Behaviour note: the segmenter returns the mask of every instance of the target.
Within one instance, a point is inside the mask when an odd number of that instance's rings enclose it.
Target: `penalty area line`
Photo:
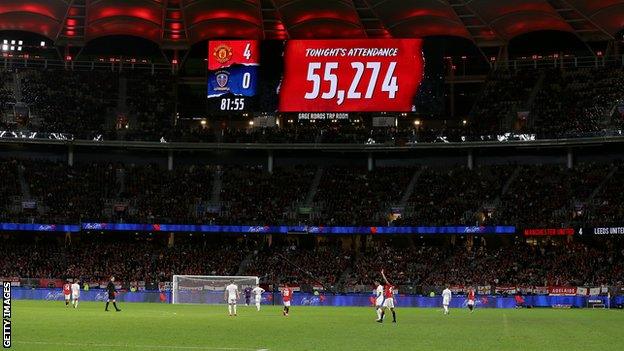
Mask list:
[[[248,348],[226,347],[191,346],[182,346],[160,345],[148,345],[126,344],[109,344],[87,343],[56,342],[37,341],[13,341],[13,344],[21,344],[59,346],[72,346],[104,348],[141,349],[149,349],[194,350],[221,351],[269,351],[269,349],[261,348],[262,349]]]

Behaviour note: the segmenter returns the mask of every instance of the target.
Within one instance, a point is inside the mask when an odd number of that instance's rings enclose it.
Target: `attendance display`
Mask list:
[[[209,111],[218,112],[252,111],[265,112],[413,112],[415,100],[424,74],[423,43],[421,39],[359,39],[355,40],[290,40],[285,42],[248,40],[210,40],[208,47],[207,95]]]

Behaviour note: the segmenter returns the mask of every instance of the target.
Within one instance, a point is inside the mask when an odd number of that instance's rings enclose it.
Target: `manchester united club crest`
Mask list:
[[[229,87],[227,86],[229,79],[229,72],[223,70],[221,71],[216,72],[215,78],[217,85],[218,86],[214,89],[217,90],[224,91],[228,91]]]
[[[232,48],[227,45],[223,44],[218,46],[214,49],[213,55],[220,64],[224,64],[230,60],[233,54],[232,52]]]

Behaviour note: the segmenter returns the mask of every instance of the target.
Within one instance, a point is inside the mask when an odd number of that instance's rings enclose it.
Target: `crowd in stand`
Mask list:
[[[222,223],[233,224],[240,223],[260,225],[267,225],[292,222],[296,217],[300,206],[303,206],[315,173],[315,168],[303,166],[297,166],[288,168],[280,167],[274,168],[271,175],[261,166],[225,166],[222,176],[223,184],[220,199],[225,203],[223,215],[217,220]]]
[[[511,71],[506,69],[494,70],[491,74],[490,74],[479,99],[476,101],[471,113],[478,129],[483,132],[490,131],[484,134],[494,134],[502,129],[502,125],[505,119],[512,118],[516,108],[522,108],[530,95],[539,75],[536,71],[528,70]]]
[[[212,193],[212,180],[214,169],[210,166],[186,166],[177,167],[170,171],[166,171],[157,165],[128,166],[123,171],[124,187],[119,197],[122,207],[115,215],[126,222],[171,223],[194,223],[202,218],[199,209],[201,204],[209,200]]]
[[[9,83],[11,79],[12,72],[8,71],[4,71],[0,70],[0,126],[2,126],[8,113],[9,114],[13,111],[10,111],[11,105],[15,100],[13,96],[13,92],[11,88]]]
[[[613,113],[614,106],[624,98],[624,71],[620,68],[588,68],[572,70],[549,70],[544,73],[543,87],[539,92],[530,113],[535,120],[535,128],[542,134],[557,137],[564,137],[597,132],[609,127]]]
[[[406,213],[399,222],[403,224],[412,224],[429,223],[433,225],[450,225],[465,224],[474,225],[477,221],[482,220],[487,208],[496,207],[498,198],[501,194],[503,186],[510,178],[514,166],[483,166],[470,170],[464,167],[460,167],[449,169],[425,169],[419,177],[412,195],[409,201],[409,207]]]
[[[618,226],[622,224],[621,219],[624,218],[624,207],[620,205],[624,203],[624,194],[622,191],[622,179],[624,179],[624,166],[618,163],[611,173],[607,173],[604,185],[598,192],[592,200],[588,207],[588,210],[582,218],[588,222],[600,225],[613,225]]]
[[[82,221],[98,220],[105,216],[105,201],[114,197],[117,193],[118,186],[116,182],[116,168],[114,164],[102,163],[78,164],[73,167],[69,167],[64,163],[44,160],[36,161],[19,161],[23,168],[24,179],[29,188],[28,193],[23,195],[39,202],[36,208],[26,209],[20,214],[21,219],[30,218],[46,223],[75,223]]]
[[[413,285],[422,284],[426,276],[434,269],[440,265],[445,256],[445,250],[435,246],[424,246],[420,247],[408,246],[400,249],[390,246],[385,246],[381,245],[369,248],[356,257],[353,263],[353,270],[345,282],[347,286],[370,285],[375,281],[382,283],[379,272],[383,269],[388,273],[388,278],[393,284],[402,285]]]
[[[4,258],[0,264],[0,272],[6,277],[55,278],[80,278],[84,281],[106,281],[110,276],[115,276],[122,281],[142,281],[151,282],[170,281],[173,274],[235,275],[240,263],[247,254],[246,246],[232,242],[216,244],[191,242],[178,244],[171,247],[158,242],[145,240],[129,241],[127,239],[109,240],[98,238],[82,237],[79,242],[64,244],[48,240],[41,240],[34,242],[13,242],[4,239],[0,249]]]
[[[315,205],[320,211],[317,221],[321,224],[332,225],[350,225],[354,226],[367,225],[375,225],[387,223],[391,205],[398,205],[415,172],[414,168],[408,167],[391,167],[377,168],[370,172],[362,168],[328,167],[323,170],[318,191],[315,197]]]
[[[556,245],[545,244],[536,246],[522,243],[491,249],[484,245],[470,248],[458,247],[446,253],[446,258],[440,261],[440,264],[428,272],[421,284],[429,286],[438,286],[442,284],[459,285],[532,286],[598,286],[602,284],[615,284],[622,281],[624,269],[621,259],[624,255],[624,251],[607,241],[607,245],[587,245],[577,242],[560,242]]]
[[[36,130],[50,132],[79,133],[86,136],[100,133],[104,130],[106,117],[112,113],[118,99],[118,78],[116,73],[103,71],[78,71],[70,73],[62,69],[52,70],[20,69],[18,73],[22,94],[22,101],[29,105],[31,117],[30,122]]]
[[[173,120],[173,116],[175,108],[175,98],[173,85],[174,81],[174,77],[168,72],[155,72],[130,70],[124,76],[126,83],[127,94],[128,116],[130,123],[130,127],[133,131],[131,139],[137,139],[134,137],[143,133],[149,135],[164,135],[163,132],[171,128]]]
[[[389,280],[405,292],[427,291],[446,286],[586,286],[617,285],[622,283],[624,271],[624,250],[620,241],[608,239],[590,243],[574,240],[555,240],[532,244],[518,240],[514,243],[490,245],[483,237],[455,244],[455,240],[447,244],[397,245],[381,240],[360,249],[346,248],[335,241],[321,243],[312,247],[301,245],[295,240],[289,243],[275,244],[265,239],[239,238],[177,238],[175,244],[171,245],[152,237],[133,240],[127,236],[118,238],[87,233],[74,242],[38,238],[34,241],[15,238],[0,238],[0,253],[5,259],[0,262],[0,271],[4,277],[36,278],[80,278],[86,281],[104,281],[113,274],[121,281],[140,281],[153,282],[171,281],[173,274],[206,275],[244,275],[259,276],[262,282],[278,284],[288,283],[306,289],[320,287],[333,291],[369,291],[375,282],[381,282],[380,270],[384,269]]]
[[[0,177],[1,181],[0,192],[0,219],[7,220],[8,218],[7,211],[2,210],[12,205],[12,199],[16,197],[19,198],[21,191],[17,173],[18,175],[18,162],[15,160],[2,160],[0,163]]]
[[[623,214],[621,189],[622,169],[621,163],[578,163],[571,169],[558,165],[480,165],[471,170],[464,167],[376,167],[371,172],[357,166],[278,166],[271,173],[262,165],[178,165],[170,171],[158,164],[129,164],[105,162],[79,163],[69,167],[65,162],[48,160],[8,160],[1,161],[0,174],[3,180],[0,202],[2,217],[9,221],[49,223],[107,222],[266,225],[301,224],[342,226],[495,225],[514,225],[518,227],[551,227],[618,224]]]
[[[174,141],[245,143],[340,143],[406,145],[413,143],[434,142],[496,140],[496,136],[508,133],[523,133],[536,134],[541,138],[582,136],[617,132],[624,123],[620,113],[615,107],[624,100],[624,72],[621,68],[599,67],[591,68],[495,70],[490,73],[468,116],[459,116],[454,123],[438,123],[433,127],[423,120],[422,125],[414,126],[399,122],[399,126],[374,127],[368,115],[351,114],[350,120],[312,120],[299,122],[296,115],[283,115],[279,127],[264,127],[236,128],[225,123],[212,129],[179,121],[174,113],[181,100],[176,95],[176,76],[170,72],[129,70],[123,72],[20,68],[15,75],[21,89],[21,102],[26,103],[33,118],[17,128],[24,130],[73,133],[76,138],[89,139],[99,136],[105,140],[121,140]],[[2,112],[17,99],[11,86],[13,71],[1,71],[0,76],[0,105]],[[448,116],[437,116],[440,120],[449,120]],[[455,123],[466,118],[467,124]],[[195,102],[199,105],[205,104],[204,100]]]
[[[262,276],[263,281],[299,285],[334,287],[340,280],[343,274],[351,265],[352,253],[337,246],[320,246],[314,249],[299,247],[296,243],[292,244],[272,247],[266,247],[256,251],[248,265],[247,273],[251,275]]]
[[[520,226],[555,226],[559,227],[573,221],[578,217],[577,221],[581,220],[584,212],[590,208],[588,201],[594,190],[596,190],[614,165],[608,164],[582,163],[571,169],[554,165],[533,165],[520,167],[516,178],[511,182],[508,190],[501,198],[500,210],[495,214],[492,222],[499,223],[508,223]]]

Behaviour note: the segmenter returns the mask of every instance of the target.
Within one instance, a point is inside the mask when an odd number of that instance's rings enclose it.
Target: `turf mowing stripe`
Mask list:
[[[269,349],[238,348],[224,347],[215,347],[193,346],[177,346],[155,345],[143,345],[121,344],[103,344],[81,343],[46,342],[42,341],[13,341],[13,344],[21,344],[44,345],[71,346],[81,346],[110,348],[130,348],[153,349],[164,349],[197,350],[211,350],[234,351],[269,351]]]

